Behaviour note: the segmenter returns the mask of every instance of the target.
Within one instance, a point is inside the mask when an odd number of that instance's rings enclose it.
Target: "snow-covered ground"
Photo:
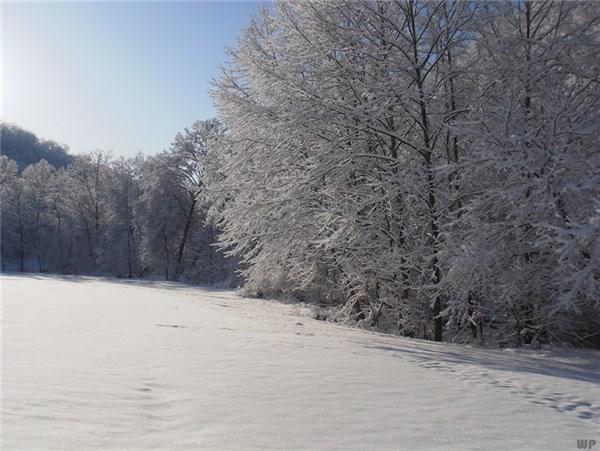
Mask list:
[[[309,319],[303,306],[240,298],[233,293],[158,282],[108,281],[94,278],[2,275],[2,300],[2,449],[182,449],[438,449],[575,450],[579,439],[596,439],[600,450],[600,352],[568,350],[558,352],[498,351],[419,341],[361,331]]]

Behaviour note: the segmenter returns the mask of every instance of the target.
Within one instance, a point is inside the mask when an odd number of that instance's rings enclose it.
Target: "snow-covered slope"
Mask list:
[[[530,352],[496,351],[411,340],[357,330],[311,320],[302,306],[239,298],[233,292],[213,291],[168,283],[107,281],[93,278],[4,275],[2,279],[2,449],[180,449],[448,449],[577,450],[577,439],[600,439],[600,353],[593,351]]]

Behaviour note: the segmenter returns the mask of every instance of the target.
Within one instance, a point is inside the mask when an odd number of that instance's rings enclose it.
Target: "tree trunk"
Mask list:
[[[168,243],[165,226],[163,225],[162,229],[163,235],[163,248],[165,256],[165,280],[169,281],[169,256]]]
[[[189,210],[187,215],[183,233],[182,238],[180,242],[176,263],[176,268],[175,275],[178,279],[183,271],[183,258],[188,237],[191,226],[193,222],[193,217],[197,200],[193,199]]]
[[[427,202],[432,241],[432,258],[431,262],[432,276],[432,284],[437,285],[440,281],[440,274],[438,250],[439,230],[439,223],[436,211],[436,206],[435,183],[432,168],[432,145],[430,133],[429,118],[425,100],[424,85],[424,78],[421,69],[421,64],[418,53],[418,34],[416,29],[414,4],[410,3],[409,10],[410,31],[412,39],[412,48],[414,60],[415,78],[414,78],[419,98],[419,105],[423,144],[423,153],[425,168],[427,179]],[[442,304],[440,296],[437,294],[433,302],[432,313],[434,320],[434,341],[442,341],[443,323],[441,316]]]

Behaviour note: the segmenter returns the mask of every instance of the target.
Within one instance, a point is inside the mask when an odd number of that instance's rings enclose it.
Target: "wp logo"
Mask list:
[[[577,441],[577,448],[580,449],[592,449],[597,442],[595,440],[579,439]]]

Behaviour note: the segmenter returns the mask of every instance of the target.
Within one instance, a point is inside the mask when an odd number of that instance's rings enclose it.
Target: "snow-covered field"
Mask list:
[[[498,351],[405,339],[346,328],[310,319],[304,306],[240,298],[233,293],[158,282],[108,281],[94,278],[2,275],[2,300],[2,449],[180,449],[441,449],[577,450],[577,439],[596,439],[600,450],[600,352],[568,350],[558,352]]]

